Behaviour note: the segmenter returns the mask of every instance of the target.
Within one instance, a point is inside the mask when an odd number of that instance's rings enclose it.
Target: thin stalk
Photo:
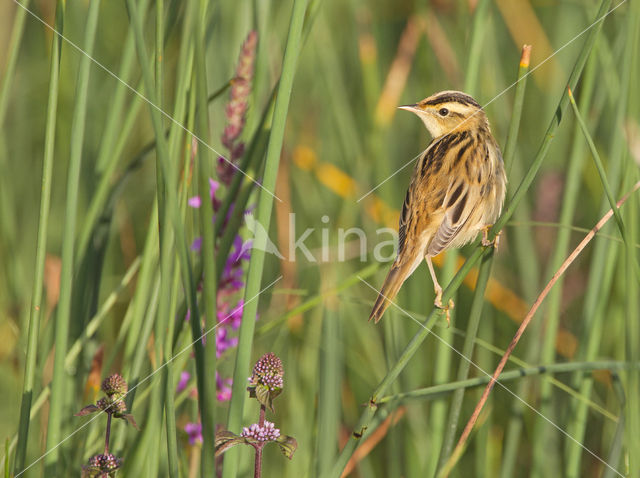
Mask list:
[[[199,210],[200,229],[203,240],[201,250],[203,265],[203,288],[201,299],[204,303],[204,311],[205,331],[215,330],[217,322],[217,284],[218,276],[216,272],[214,215],[212,202],[209,198],[209,180],[212,176],[213,157],[209,148],[199,148],[197,173],[198,177],[198,192],[202,200]],[[193,37],[195,70],[194,75],[197,108],[196,113],[197,134],[207,142],[210,136],[207,94],[207,78],[205,32],[204,20],[206,16],[208,1],[201,0],[193,10],[195,27]],[[204,358],[207,366],[205,376],[197,378],[203,382],[203,393],[199,396],[204,450],[212,449],[215,441],[215,415],[213,410],[216,399],[215,371],[217,365],[215,331],[207,340],[204,349]],[[201,465],[201,473],[204,477],[215,469],[214,454],[205,452],[202,456]]]
[[[105,435],[105,439],[104,454],[108,454],[109,452],[110,435],[111,429],[112,418],[112,414],[111,412],[107,412],[107,421]]]
[[[44,459],[45,467],[50,475],[56,474],[55,467],[58,461],[60,450],[57,446],[62,438],[61,428],[67,378],[65,373],[64,362],[67,350],[71,310],[74,267],[74,246],[77,216],[83,141],[85,128],[90,68],[99,12],[100,0],[90,2],[84,41],[84,49],[87,55],[81,55],[76,88],[76,94],[71,131],[71,142],[67,184],[67,196],[65,209],[64,232],[62,250],[62,262],[60,280],[60,292],[55,327],[55,350],[48,425],[47,430],[46,449],[51,451]]]
[[[520,378],[540,375],[566,373],[579,371],[584,372],[590,372],[596,370],[640,370],[640,362],[606,361],[590,361],[588,362],[566,362],[519,368],[501,373],[497,380],[501,383],[518,380]],[[476,388],[485,385],[491,381],[491,376],[484,375],[478,377],[441,384],[401,393],[382,397],[378,402],[379,404],[397,401],[418,400],[435,400],[461,389]]]
[[[590,150],[604,190],[610,206],[614,212],[614,217],[624,241],[629,244],[632,243],[625,230],[625,226],[620,213],[615,206],[616,201],[612,191],[601,159],[591,136],[588,128],[583,119],[572,93],[571,89],[568,89],[569,99],[579,125],[583,133]]]
[[[521,56],[519,64],[514,97],[514,102],[512,110],[512,115],[503,154],[507,176],[510,177],[510,173],[515,155],[522,112],[530,62],[531,46],[525,44],[522,48]]]
[[[473,23],[471,32],[471,36],[468,43],[469,47],[469,54],[467,64],[464,87],[464,91],[473,96],[476,94],[475,88],[478,83],[478,76],[480,67],[484,41],[482,39],[486,32],[488,21],[487,19],[490,1],[488,0],[480,0],[476,5],[473,17]]]
[[[131,391],[127,401],[129,408],[133,406],[136,393],[135,386],[138,382],[142,365],[146,352],[144,347],[140,347],[141,342],[147,344],[148,336],[151,332],[145,311],[154,308],[156,303],[155,297],[159,292],[159,286],[156,274],[157,268],[158,246],[158,220],[157,201],[154,201],[145,239],[139,276],[137,281],[135,293],[130,305],[135,323],[131,325],[131,330],[127,335],[124,353],[124,362],[127,366],[123,371],[124,376],[131,377],[129,381]]]
[[[255,446],[255,453],[254,474],[254,478],[261,478],[262,474],[262,459],[263,453],[264,443],[260,443]],[[264,426],[266,408],[264,404],[261,404],[260,408],[259,419],[258,423],[260,427]]]
[[[9,94],[12,82],[15,76],[15,71],[24,29],[25,19],[28,14],[27,10],[29,6],[30,0],[24,0],[16,10],[15,16],[13,20],[13,26],[9,42],[7,63],[3,75],[2,85],[0,88],[0,129],[4,122],[10,96]],[[62,24],[57,24],[57,13],[55,28],[62,27]],[[54,48],[61,49],[59,44],[57,48],[52,45],[52,54]],[[60,39],[58,39],[57,43],[60,43]],[[62,32],[62,30],[57,31]]]
[[[436,320],[443,313],[432,310],[422,328],[416,333],[394,365],[373,392],[370,402],[361,416],[354,430],[353,438],[348,441],[339,456],[329,476],[339,477],[350,457],[360,442],[361,434],[365,431],[375,414],[377,397],[385,393],[387,388],[404,368],[429,333]],[[568,98],[565,91],[546,132],[541,145],[527,173],[524,177],[505,211],[490,231],[489,236],[490,240],[494,239],[510,218],[532,183],[548,151],[568,103]],[[481,257],[488,252],[485,248],[477,248],[470,256],[444,291],[442,300],[446,304],[460,286],[466,275]],[[584,46],[579,54],[568,82],[569,86],[575,88],[587,59],[591,51],[602,22],[589,30]],[[603,0],[596,18],[601,18],[608,10],[611,0]]]
[[[164,181],[164,192],[166,196],[166,204],[173,224],[174,234],[177,241],[181,277],[191,312],[191,325],[194,342],[194,352],[197,372],[199,377],[204,377],[205,371],[204,353],[201,339],[202,335],[196,292],[196,286],[192,271],[188,247],[178,205],[178,201],[173,179],[175,176],[171,162],[169,161],[167,144],[162,124],[161,112],[156,105],[156,94],[144,41],[142,25],[136,4],[133,0],[127,0],[127,5],[136,42],[136,46],[145,86],[150,95],[152,104],[149,105],[153,127],[157,143],[157,163],[161,170],[161,175]],[[201,396],[206,396],[203,381],[198,379],[198,391]]]
[[[479,269],[479,272],[469,315],[469,320],[461,353],[463,357],[470,359],[473,355],[473,351],[484,303],[484,295],[490,274],[493,261],[493,253],[483,256]],[[457,428],[465,390],[461,388],[455,392],[452,398],[443,442],[438,461],[438,469],[441,469],[451,452]],[[460,359],[457,374],[457,381],[463,381],[468,375],[470,367],[470,360]]]
[[[266,154],[265,168],[261,191],[258,199],[256,219],[268,232],[271,221],[273,198],[267,191],[274,191],[283,142],[285,125],[300,47],[307,0],[294,0],[282,69],[275,105],[272,127]],[[249,370],[258,300],[250,300],[259,292],[264,264],[267,236],[262,234],[256,236],[251,256],[245,293],[245,304],[239,334],[239,341],[234,370],[232,394],[228,418],[227,429],[232,431],[239,429],[242,420],[246,391],[246,379]],[[237,474],[239,456],[233,448],[226,454],[223,473],[223,478],[231,478]]]
[[[625,296],[624,312],[626,316],[625,325],[625,358],[630,362],[637,360],[640,355],[637,345],[640,338],[640,328],[637,320],[640,307],[638,302],[639,292],[639,283],[637,273],[638,254],[629,240],[626,245]],[[640,474],[640,438],[637,432],[640,426],[640,374],[636,371],[630,371],[625,374],[626,385],[629,391],[628,398],[624,409],[625,417],[628,422],[624,433],[629,462],[630,477],[637,478]],[[629,55],[624,61],[629,64],[629,71],[625,71],[623,79],[627,84],[632,78],[636,80],[640,65],[638,58],[640,51],[638,46],[640,35],[638,31],[640,23],[640,8],[636,1],[630,4],[628,41]],[[630,237],[637,238],[639,233],[638,218],[639,211],[638,200],[629,205],[626,218]],[[638,118],[640,110],[640,98],[636,87],[630,91],[631,100],[627,105],[626,117],[631,117]],[[639,178],[637,164],[627,159],[627,175],[633,182]],[[622,98],[619,102],[620,111],[624,111],[624,104]],[[626,116],[621,115],[620,120]],[[622,121],[617,124],[622,126]],[[628,152],[624,154],[628,157]]]
[[[14,468],[15,475],[24,469],[28,439],[36,368],[36,360],[38,349],[38,335],[40,328],[46,252],[54,152],[59,82],[59,72],[61,52],[61,37],[55,36],[52,41],[46,126],[45,133],[40,205],[36,249],[35,268],[28,330],[24,377],[18,429],[18,437]],[[0,105],[6,102],[5,91],[15,68],[14,54],[18,51],[17,39],[12,38],[12,45],[9,63],[0,99]],[[60,0],[56,4],[55,28],[62,33],[64,20],[64,1]],[[26,12],[19,7],[12,35],[21,35]],[[0,122],[2,123],[4,107],[0,106]]]
[[[602,478],[612,478],[617,475],[615,470],[619,465],[623,450],[623,444],[626,427],[625,409],[626,401],[626,395],[618,373],[616,372],[612,372],[611,377],[613,382],[612,387],[616,397],[622,410],[616,427],[609,454],[607,457],[606,462],[611,465],[612,468],[605,468],[602,474]]]
[[[158,194],[159,225],[160,241],[160,292],[158,314],[155,326],[156,336],[155,346],[156,350],[156,359],[161,362],[163,367],[162,376],[163,391],[157,394],[162,401],[158,411],[160,423],[163,407],[166,424],[166,438],[168,469],[168,475],[173,478],[179,477],[178,464],[175,412],[173,405],[173,361],[169,361],[171,351],[167,354],[166,346],[167,340],[162,341],[158,339],[167,335],[167,330],[175,320],[171,308],[172,277],[174,261],[173,236],[170,224],[170,214],[165,200],[161,202],[161,195]],[[157,106],[163,109],[164,57],[164,0],[156,0],[155,57],[155,87]],[[159,170],[157,176],[157,190],[162,192],[166,185],[173,183],[173,178],[163,178],[163,171]]]
[[[323,314],[321,346],[320,353],[320,364],[318,392],[317,428],[318,432],[315,465],[315,476],[321,476],[324,472],[329,470],[337,451],[335,438],[338,434],[338,425],[340,421],[340,387],[342,371],[341,366],[341,356],[339,344],[342,342],[339,331],[339,324],[340,318],[335,306],[336,301],[331,299],[325,301],[325,310]]]
[[[640,335],[640,328],[637,320],[639,311],[638,296],[639,292],[636,263],[637,253],[632,246],[631,242],[627,242],[625,260],[626,264],[625,273],[625,314],[626,318],[625,325],[626,332],[625,355],[629,364],[640,359],[640,353],[637,346]],[[625,375],[627,389],[630,391],[625,408],[625,415],[628,421],[628,425],[625,430],[626,446],[629,458],[629,477],[636,478],[640,477],[640,438],[637,432],[640,426],[640,397],[638,393],[640,389],[640,375],[637,370],[628,370]],[[628,231],[632,237],[637,237],[638,229],[637,225],[638,201],[631,201],[627,211],[627,217]],[[629,161],[628,166],[629,175],[637,179],[638,174],[636,165]]]

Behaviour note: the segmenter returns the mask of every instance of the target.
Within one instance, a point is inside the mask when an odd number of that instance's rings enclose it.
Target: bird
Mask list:
[[[433,138],[416,163],[400,214],[398,237],[398,253],[388,273],[369,317],[377,323],[396,295],[404,282],[415,270],[424,258],[428,266],[435,290],[435,306],[445,310],[449,322],[449,308],[454,308],[453,300],[445,307],[442,303],[443,290],[438,281],[433,267],[432,258],[447,248],[458,248],[474,240],[483,231],[482,245],[497,247],[497,240],[488,241],[488,231],[500,215],[504,201],[507,181],[500,149],[492,134],[487,116],[478,102],[469,95],[459,91],[445,90],[432,95],[416,103],[397,107],[418,115]]]

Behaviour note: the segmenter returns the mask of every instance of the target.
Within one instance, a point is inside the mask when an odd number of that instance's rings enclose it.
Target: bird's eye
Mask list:
[[[444,116],[443,117],[448,115],[449,111],[447,108],[441,108],[438,112],[440,116]]]

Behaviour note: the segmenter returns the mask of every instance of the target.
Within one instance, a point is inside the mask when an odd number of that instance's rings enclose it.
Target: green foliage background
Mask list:
[[[207,97],[179,77],[187,71],[200,79],[195,63],[206,63],[206,96],[231,81],[241,45],[251,28],[259,31],[256,72],[243,139],[248,143],[261,134],[248,174],[261,178],[268,144],[278,144],[273,131],[259,132],[264,110],[268,126],[286,118],[276,194],[268,235],[283,253],[289,246],[288,213],[295,213],[295,237],[314,227],[305,243],[318,259],[315,263],[298,252],[293,262],[266,255],[259,289],[284,276],[259,297],[256,331],[204,369],[210,382],[216,368],[223,377],[247,377],[251,370],[235,370],[236,354],[252,365],[265,352],[275,352],[285,363],[285,388],[268,418],[299,443],[291,463],[267,446],[264,476],[336,476],[351,452],[338,453],[349,439],[373,392],[432,311],[433,293],[426,266],[421,266],[401,290],[396,303],[377,326],[366,321],[376,294],[358,276],[379,289],[389,264],[377,264],[371,253],[380,237],[376,233],[401,206],[412,168],[399,169],[426,147],[430,138],[419,121],[392,108],[446,89],[464,89],[486,107],[494,135],[504,149],[512,120],[522,118],[509,173],[510,199],[537,156],[576,61],[588,54],[586,66],[573,94],[603,164],[610,190],[618,199],[639,180],[640,146],[639,46],[640,10],[637,2],[614,1],[590,52],[584,45],[602,2],[561,0],[368,1],[296,0],[306,11],[300,39],[291,42],[292,68],[282,72],[294,1],[164,2],[104,1],[99,5],[92,58],[118,76],[127,36],[139,27],[154,73],[158,7],[163,30],[162,91],[156,96],[170,115],[178,98],[186,101],[185,119],[177,118],[221,153],[227,92],[211,100],[202,130],[196,113]],[[88,381],[97,349],[105,347],[100,377],[119,371],[131,383],[142,379],[193,340],[188,325],[177,319],[174,341],[168,323],[185,310],[177,247],[170,251],[166,291],[172,293],[165,315],[159,314],[160,258],[154,210],[158,186],[156,150],[139,155],[156,137],[148,105],[128,89],[110,143],[103,144],[119,81],[91,61],[83,137],[72,119],[83,90],[78,78],[83,56],[69,41],[84,49],[90,2],[60,1],[65,4],[55,124],[44,299],[32,304],[46,128],[53,124],[46,110],[51,84],[50,64],[56,36],[11,0],[0,1],[0,373],[0,438],[9,440],[9,470],[21,471],[15,462],[31,307],[41,307],[41,324],[35,349],[34,402],[41,405],[30,421],[25,466],[35,463],[22,476],[76,476],[91,455],[101,452],[104,419],[77,431],[86,420],[72,415],[95,398]],[[496,386],[453,476],[620,476],[640,476],[640,402],[638,300],[638,193],[621,208],[627,242],[612,219],[553,288],[506,368],[510,370],[541,365],[570,368],[559,374],[538,373]],[[584,135],[570,107],[565,110],[542,165],[504,228],[490,277],[517,297],[515,307],[490,282],[483,308],[471,312],[474,290],[464,284],[457,292],[451,328],[439,314],[432,331],[385,393],[390,395],[453,382],[468,375],[459,369],[466,336],[473,347],[468,377],[483,377],[493,370],[526,311],[571,249],[610,207]],[[190,348],[163,373],[139,385],[132,409],[142,431],[117,423],[112,433],[112,452],[124,458],[123,476],[213,476],[213,443],[191,447],[182,426],[197,419],[199,401],[208,400],[216,423],[226,425],[229,407],[238,407],[243,426],[257,421],[257,404],[222,403],[200,388],[198,397],[172,393],[183,368],[197,374]],[[353,476],[435,476],[470,415],[482,389],[449,392],[383,400],[364,434]],[[174,173],[169,180],[178,196],[182,232],[188,242],[200,234],[198,213],[183,207],[216,157],[200,144],[197,165],[186,190],[177,186],[190,173],[191,137],[165,118]],[[70,323],[61,332],[72,346],[98,311],[105,313],[66,367],[53,372],[57,293],[72,285]],[[49,401],[36,401],[53,377],[61,388],[61,438],[71,436],[45,460]],[[75,236],[64,227],[74,137],[81,149]],[[368,257],[337,261],[339,230],[355,227],[366,232]],[[532,61],[522,108],[513,108],[521,47],[523,42],[532,44]],[[274,117],[268,105],[281,74],[294,75],[290,104]],[[101,206],[83,256],[77,247],[102,180],[111,198]],[[48,25],[56,24],[54,0],[22,2]],[[238,460],[237,476],[251,476],[254,452],[247,447],[229,456]],[[194,42],[197,25],[203,28],[198,60],[185,69],[184,42]],[[73,271],[66,283],[58,268],[65,237],[74,255]],[[126,82],[151,99],[134,49],[133,68]],[[454,276],[457,254],[448,255],[438,273],[445,284]],[[257,210],[273,198],[243,181]],[[140,255],[141,269],[122,287],[121,280]],[[139,26],[130,21],[131,4],[146,16]],[[169,401],[175,408],[173,426],[162,409]],[[473,256],[477,243],[460,250],[460,258]],[[370,211],[381,204],[392,213],[378,217]],[[469,324],[480,317],[477,339]],[[327,244],[331,260],[318,260]],[[200,259],[192,253],[191,275]],[[101,147],[111,152],[98,163]],[[144,269],[153,279],[141,285]],[[275,149],[269,165],[279,165]],[[460,415],[451,414],[461,398]],[[373,195],[357,200],[379,184]],[[231,465],[223,476],[236,476]]]

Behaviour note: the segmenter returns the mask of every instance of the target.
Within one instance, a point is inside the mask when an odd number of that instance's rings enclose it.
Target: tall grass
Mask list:
[[[16,476],[76,476],[104,448],[105,414],[73,417],[83,407],[98,400],[101,380],[117,371],[130,385],[124,402],[141,429],[112,420],[110,452],[122,459],[121,476],[252,476],[254,454],[245,446],[214,457],[216,428],[238,434],[256,418],[245,406],[250,365],[268,351],[283,358],[285,387],[267,419],[299,443],[291,461],[282,458],[276,446],[264,448],[263,476],[423,476],[441,473],[487,380],[531,303],[577,241],[639,178],[640,98],[636,91],[640,11],[636,1],[512,2],[349,2],[311,0],[214,2],[200,1],[50,2],[0,4],[0,182],[0,392],[4,398],[0,421],[7,445],[2,464]],[[499,378],[517,397],[496,386],[450,476],[638,476],[640,412],[638,302],[639,201],[636,192],[556,284]],[[433,306],[432,286],[425,266],[416,270],[378,326],[365,321],[389,263],[376,260],[381,252],[393,256],[384,227],[394,229],[415,158],[430,141],[420,122],[394,109],[443,89],[464,89],[484,105],[505,158],[509,180],[508,201],[491,235],[503,232],[498,250],[474,244],[435,260],[446,288],[443,300],[456,296],[450,326]],[[226,98],[237,88],[236,65],[245,37],[255,29],[258,40],[239,149],[234,152],[224,140],[231,116]],[[254,241],[234,275],[235,289],[227,286],[231,265],[247,241]],[[223,154],[241,170],[223,181]],[[524,43],[533,45],[530,68],[518,63]],[[220,184],[209,202],[210,178]],[[358,241],[367,240],[362,260]],[[189,246],[201,237],[200,252]]]

